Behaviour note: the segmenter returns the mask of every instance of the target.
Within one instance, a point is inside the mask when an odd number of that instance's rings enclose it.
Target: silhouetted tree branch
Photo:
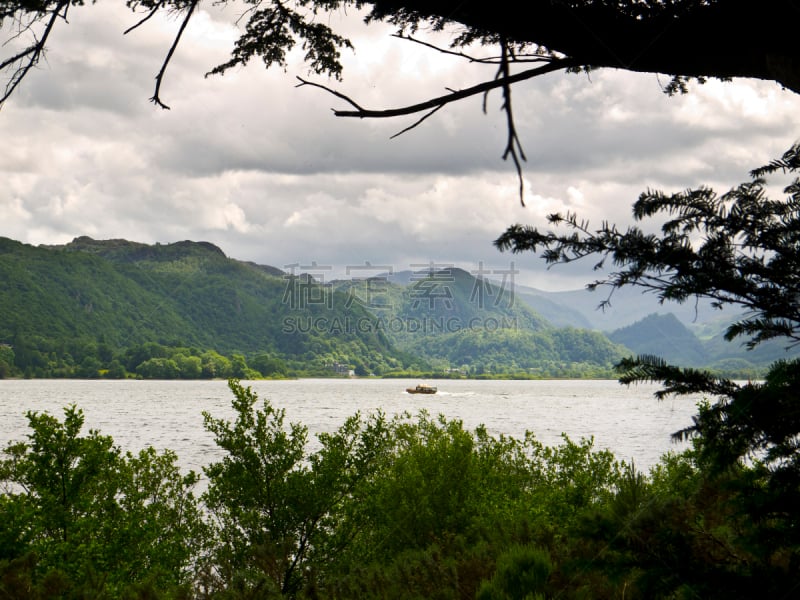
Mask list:
[[[515,74],[510,73],[509,66],[512,60],[507,54],[508,48],[503,44],[503,53],[496,78],[462,90],[455,90],[446,95],[430,99],[420,103],[397,108],[385,109],[365,109],[350,97],[327,86],[296,77],[301,82],[297,87],[308,85],[322,89],[352,105],[355,110],[333,110],[335,115],[341,117],[376,118],[390,118],[409,115],[424,111],[430,111],[413,124],[391,137],[393,138],[414,128],[447,104],[485,93],[498,88],[502,90],[503,98],[502,109],[506,115],[508,137],[503,159],[511,157],[518,175],[520,202],[524,205],[524,184],[521,160],[527,160],[516,132],[511,101],[511,86],[515,83],[547,73],[577,67],[576,63],[567,59],[551,59],[547,64]]]
[[[361,118],[391,118],[409,115],[439,107],[493,90],[514,84],[543,74],[566,69],[576,66],[574,62],[567,59],[553,60],[548,64],[505,77],[500,77],[460,90],[451,91],[450,93],[418,103],[401,107],[385,109],[369,109],[363,108],[352,98],[327,86],[298,77],[301,84],[297,86],[310,85],[322,89],[345,101],[355,108],[352,110],[333,110],[334,115],[338,117]]]
[[[440,47],[436,45],[416,38],[410,35],[402,33],[395,33],[392,37],[412,42],[433,50],[443,54],[465,59],[470,63],[489,64],[500,64],[503,59],[502,55],[498,56],[477,57],[466,53],[462,51],[457,51],[446,48]],[[518,55],[513,56],[512,62],[517,63],[531,63],[550,62],[553,56],[542,54],[532,54]]]
[[[524,207],[524,181],[521,162],[527,160],[516,130],[511,99],[511,84],[508,83],[511,76],[509,66],[512,51],[504,38],[501,42],[502,57],[498,71],[498,77],[506,82],[502,87],[503,102],[502,109],[506,115],[507,141],[506,147],[502,157],[506,161],[510,155],[515,166],[519,182],[519,192],[520,202]]]
[[[131,32],[143,25],[159,12],[162,8],[164,4],[164,1],[159,1],[154,5],[146,15],[135,24],[125,30],[122,34],[126,35]]]
[[[473,62],[499,65],[499,73],[491,80],[408,106],[373,109],[362,108],[354,99],[323,84],[301,79],[301,84],[319,87],[348,103],[354,110],[333,110],[336,117],[387,118],[423,112],[425,116],[399,133],[413,129],[447,104],[498,88],[502,92],[508,139],[502,157],[512,159],[521,185],[524,154],[515,128],[511,103],[511,87],[519,82],[559,70],[574,71],[610,68],[671,75],[672,79],[664,88],[668,93],[685,92],[688,79],[746,77],[776,81],[790,90],[800,93],[800,46],[796,42],[796,26],[800,12],[796,0],[672,0],[668,2],[657,0],[530,0],[523,5],[512,1],[446,0],[244,0],[245,9],[234,23],[244,25],[228,60],[206,74],[221,74],[259,57],[266,66],[286,66],[286,54],[300,43],[312,72],[342,78],[341,49],[352,48],[350,40],[334,30],[321,16],[350,8],[367,9],[366,22],[383,21],[397,26],[397,37]],[[32,37],[30,45],[0,62],[0,68],[10,72],[1,102],[8,98],[42,57],[57,18],[64,18],[71,3],[82,4],[82,0],[0,0],[0,26],[11,22],[19,31]],[[161,90],[169,64],[200,0],[127,0],[128,7],[146,14],[125,33],[142,26],[159,12],[180,13],[183,18],[158,73],[151,102],[166,109]],[[415,38],[414,34],[422,29],[431,29],[449,36],[450,49]],[[474,45],[500,49],[500,57],[478,58],[466,50]],[[512,75],[510,65],[530,62],[545,63]]]
[[[631,285],[655,291],[661,301],[671,300],[682,302],[692,297],[708,297],[717,308],[725,304],[739,305],[750,312],[727,329],[726,339],[749,336],[748,348],[768,339],[783,337],[800,344],[800,178],[796,177],[784,190],[788,197],[784,200],[770,200],[765,193],[766,181],[758,176],[781,172],[800,173],[800,147],[800,143],[787,151],[781,159],[753,171],[753,178],[719,197],[707,187],[669,195],[654,190],[643,193],[633,207],[633,217],[638,222],[658,216],[668,217],[661,227],[661,235],[647,234],[635,225],[622,232],[605,221],[596,231],[574,214],[549,216],[551,225],[565,227],[568,232],[541,231],[537,228],[517,224],[510,227],[494,243],[500,249],[514,252],[539,251],[548,264],[568,263],[593,255],[602,257],[594,269],[602,269],[609,258],[617,270],[590,285],[591,289],[604,285],[616,288]]]
[[[6,84],[4,93],[0,98],[0,106],[8,99],[32,68],[38,64],[44,54],[48,39],[58,19],[66,21],[68,9],[70,5],[70,0],[60,0],[51,8],[35,11],[26,23],[22,14],[17,22],[20,32],[13,37],[19,37],[24,33],[29,33],[33,39],[32,44],[0,63],[0,71],[10,71],[11,73]],[[37,34],[34,30],[34,24],[46,20],[42,34]],[[0,18],[0,25],[4,20]]]
[[[169,106],[163,103],[160,97],[160,90],[166,70],[185,30],[193,14],[199,3],[199,0],[192,0],[186,10],[186,13],[182,21],[179,29],[156,77],[156,82],[154,94],[149,100],[163,109],[170,110]],[[140,21],[135,27],[136,27],[144,21]],[[144,18],[148,19],[153,13]]]

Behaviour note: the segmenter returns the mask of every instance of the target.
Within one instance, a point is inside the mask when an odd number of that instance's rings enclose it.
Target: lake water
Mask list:
[[[312,442],[315,433],[336,430],[350,414],[367,414],[381,409],[388,415],[425,409],[431,414],[460,419],[469,430],[483,423],[490,433],[522,437],[527,429],[548,446],[560,443],[562,431],[576,441],[593,435],[597,447],[611,449],[620,460],[633,460],[642,471],[655,464],[663,453],[684,448],[671,442],[670,434],[691,424],[698,398],[681,397],[658,401],[653,396],[659,385],[622,386],[618,382],[601,380],[495,381],[446,380],[433,382],[440,390],[436,395],[408,395],[404,389],[420,382],[414,380],[306,380],[246,382],[263,398],[268,398],[275,407],[286,408],[287,420],[308,426]],[[201,411],[208,411],[215,417],[232,418],[231,394],[225,381],[192,381],[0,380],[0,447],[4,448],[10,440],[23,440],[28,432],[25,411],[46,411],[62,418],[64,406],[75,404],[84,411],[87,427],[111,436],[123,450],[137,451],[147,445],[175,450],[184,468],[197,470],[220,456],[211,435],[203,429]]]

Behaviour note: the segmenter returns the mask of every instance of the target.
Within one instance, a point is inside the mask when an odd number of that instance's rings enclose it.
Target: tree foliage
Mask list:
[[[726,331],[729,340],[742,336],[751,348],[768,339],[781,338],[795,346],[800,340],[800,177],[800,145],[793,146],[779,159],[751,172],[751,180],[720,196],[706,188],[668,195],[658,192],[643,192],[632,211],[637,222],[664,215],[660,236],[633,225],[624,232],[605,222],[596,231],[574,214],[549,216],[552,225],[566,227],[567,233],[513,225],[495,242],[500,249],[516,252],[539,251],[548,264],[559,264],[599,255],[595,270],[602,270],[609,261],[616,270],[588,287],[610,286],[611,291],[630,284],[657,294],[661,300],[687,301],[693,298],[710,298],[717,306],[732,305],[744,308],[743,316]],[[716,494],[725,516],[722,522],[701,532],[726,550],[723,555],[715,556],[701,575],[706,582],[726,579],[734,594],[766,593],[744,581],[748,575],[765,582],[774,593],[787,593],[800,570],[800,522],[795,508],[800,500],[800,360],[780,360],[772,365],[764,381],[741,384],[696,369],[673,367],[657,356],[645,355],[624,360],[618,365],[621,382],[660,381],[665,387],[656,395],[702,393],[715,399],[701,405],[693,425],[675,434],[694,439],[696,456],[706,493]],[[784,201],[767,198],[765,176],[781,172],[791,176]],[[680,533],[680,543],[693,546],[703,539]]]
[[[380,412],[365,419],[355,414],[333,433],[318,435],[318,450],[309,451],[305,426],[285,423],[285,411],[264,400],[260,403],[254,392],[235,381],[230,382],[236,419],[232,423],[204,414],[206,426],[226,455],[204,469],[210,483],[203,499],[214,524],[210,589],[243,597],[256,592],[291,597],[449,597],[453,594],[474,594],[482,578],[492,575],[494,550],[487,550],[487,544],[506,544],[506,535],[515,540],[526,522],[539,529],[577,521],[577,515],[612,495],[619,471],[611,453],[593,450],[591,440],[576,444],[567,439],[557,448],[545,447],[530,435],[523,440],[490,436],[484,428],[467,432],[460,421],[405,414],[389,420]],[[412,581],[404,581],[402,573],[414,573]]]
[[[203,469],[210,482],[203,499],[215,521],[216,546],[214,556],[217,586],[268,590],[293,598],[309,583],[309,566],[323,557],[333,558],[337,549],[337,526],[346,502],[352,499],[355,488],[370,472],[383,450],[382,441],[386,434],[386,424],[381,414],[364,421],[357,415],[349,419],[334,433],[319,435],[321,449],[311,454],[307,453],[307,428],[299,424],[284,425],[285,411],[264,400],[261,408],[255,408],[259,398],[249,389],[232,380],[231,388],[236,419],[233,423],[218,419],[204,412],[204,425],[227,456]]]
[[[633,206],[633,217],[637,222],[663,215],[668,217],[661,226],[661,234],[649,233],[637,225],[621,232],[614,224],[604,223],[596,231],[573,213],[549,215],[550,224],[564,227],[572,233],[565,234],[517,224],[510,227],[495,243],[499,249],[520,252],[542,250],[542,258],[549,264],[566,263],[597,255],[596,271],[610,261],[618,270],[590,285],[590,290],[604,285],[616,288],[630,284],[655,292],[661,301],[671,300],[682,302],[697,297],[710,298],[716,306],[739,305],[747,311],[744,317],[729,328],[725,336],[730,340],[743,335],[749,337],[748,345],[752,347],[765,340],[778,337],[800,341],[800,210],[800,180],[796,176],[784,190],[788,197],[783,200],[769,200],[765,191],[767,183],[761,176],[779,171],[800,172],[800,145],[795,145],[779,160],[753,171],[751,180],[719,196],[711,189],[702,188],[669,195],[656,191],[644,192]]]
[[[800,179],[795,175],[800,169],[800,145],[793,146],[779,159],[752,172],[750,180],[719,197],[710,189],[691,190],[668,196],[659,192],[643,192],[632,211],[637,222],[665,213],[668,217],[661,226],[661,235],[645,233],[639,226],[632,226],[623,232],[605,222],[595,232],[575,215],[550,215],[552,225],[567,227],[569,233],[543,232],[534,227],[513,225],[495,242],[498,248],[515,252],[542,250],[542,258],[549,264],[567,263],[595,255],[601,256],[594,269],[601,270],[609,260],[617,270],[589,285],[592,290],[606,285],[612,292],[600,306],[610,303],[613,290],[630,284],[657,294],[661,300],[687,301],[693,298],[710,298],[716,306],[737,305],[745,309],[742,318],[729,327],[725,336],[730,340],[743,335],[751,348],[768,339],[787,338],[792,346],[800,340]],[[749,453],[767,449],[766,459],[782,464],[795,460],[791,433],[785,430],[798,427],[794,420],[796,397],[790,384],[799,362],[795,361],[774,363],[765,383],[741,386],[698,370],[673,367],[653,355],[620,362],[623,383],[645,380],[665,382],[659,397],[671,393],[708,393],[723,398],[715,407],[702,410],[693,431],[703,433],[707,443],[731,450],[725,464],[747,458]],[[785,200],[769,200],[765,194],[766,181],[761,177],[779,172],[794,176],[784,190]],[[775,422],[756,416],[765,406]],[[772,426],[783,434],[767,431]],[[761,406],[752,398],[761,397]]]
[[[5,492],[0,498],[0,572],[6,581],[1,588],[9,597],[21,597],[16,585],[25,585],[45,597],[118,597],[135,588],[152,586],[176,594],[193,581],[193,564],[205,544],[205,528],[192,490],[198,479],[194,473],[180,474],[174,453],[147,448],[136,455],[119,451],[111,438],[93,431],[81,436],[84,420],[82,412],[74,407],[65,408],[63,422],[48,414],[28,412],[29,441],[10,444],[0,465],[0,478]],[[9,576],[18,581],[15,585],[8,583]]]

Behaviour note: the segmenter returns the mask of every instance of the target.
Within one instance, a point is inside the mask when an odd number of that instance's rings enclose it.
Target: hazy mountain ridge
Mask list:
[[[609,375],[614,364],[631,351],[611,342],[603,333],[575,327],[558,327],[520,300],[514,286],[476,277],[462,269],[453,267],[426,271],[407,271],[379,276],[371,280],[380,293],[373,296],[372,312],[391,324],[396,323],[406,326],[396,329],[390,326],[387,333],[397,347],[407,352],[419,354],[434,365],[441,365],[477,374],[511,372],[547,373],[556,376],[564,376],[579,365],[581,374]],[[370,282],[358,281],[337,282],[337,288],[350,295],[357,286],[366,287]]]
[[[796,349],[787,351],[786,344],[776,340],[763,343],[752,350],[747,349],[742,340],[725,341],[723,330],[709,339],[700,339],[671,313],[665,314],[653,313],[631,325],[617,330],[608,334],[609,339],[630,348],[635,354],[650,354],[660,356],[670,363],[678,366],[711,368],[727,371],[736,371],[745,372],[749,369],[764,367],[776,360],[797,356],[800,352]]]
[[[633,324],[654,313],[661,314],[671,313],[685,326],[690,329],[723,319],[733,319],[738,313],[735,307],[713,308],[709,300],[690,300],[684,303],[670,302],[661,303],[655,294],[635,287],[612,290],[602,287],[592,291],[585,289],[552,292],[525,286],[517,286],[518,297],[529,303],[536,300],[550,302],[565,308],[566,316],[577,312],[576,322],[571,324],[578,327],[577,322],[588,323],[589,328],[610,332]],[[603,304],[608,299],[608,304]]]

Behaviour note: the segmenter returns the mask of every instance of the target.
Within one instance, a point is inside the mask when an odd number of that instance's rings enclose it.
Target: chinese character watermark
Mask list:
[[[363,265],[350,265],[346,267],[346,274],[349,278],[350,283],[347,289],[347,298],[345,302],[345,308],[350,309],[354,304],[370,310],[383,310],[391,308],[388,295],[388,278],[395,272],[392,266],[373,265],[368,261]]]
[[[437,264],[432,261],[427,264],[411,264],[412,268],[428,267],[426,272],[418,270],[413,272],[410,280],[413,284],[410,291],[410,296],[413,300],[412,309],[417,310],[423,300],[427,301],[429,310],[435,310],[437,301],[441,301],[446,309],[453,310],[454,306],[451,285],[455,283],[455,278],[452,271],[453,264]]]
[[[291,309],[302,309],[316,305],[329,309],[333,309],[333,297],[330,283],[325,284],[325,275],[333,270],[333,266],[322,266],[313,261],[310,266],[294,263],[283,267],[290,270],[284,277],[287,283],[282,300],[283,304],[288,304]]]
[[[401,296],[391,287],[390,278],[398,273],[392,265],[365,263],[345,266],[345,279],[333,280],[334,267],[313,261],[309,264],[295,263],[283,266],[288,270],[284,276],[286,283],[282,301],[292,309],[322,308],[332,310],[334,306],[334,288],[340,298],[344,298],[343,307],[347,311],[360,307],[376,315],[389,315],[399,307],[392,304]],[[404,305],[418,316],[425,311],[440,314],[444,311],[464,312],[458,305],[459,299],[467,298],[466,284],[472,285],[467,301],[481,310],[492,308],[510,309],[514,306],[515,298],[514,279],[519,272],[512,261],[508,268],[488,268],[482,260],[468,275],[450,263],[431,262],[409,265],[411,269],[404,295],[411,303]]]
[[[486,307],[486,298],[492,298],[492,306],[497,307],[502,304],[509,309],[513,307],[515,298],[514,276],[520,272],[514,268],[514,263],[510,262],[510,269],[484,269],[484,263],[480,261],[477,269],[470,272],[474,277],[473,287],[469,298],[470,302],[475,303],[482,309]],[[487,275],[503,276],[499,285],[492,282]]]

